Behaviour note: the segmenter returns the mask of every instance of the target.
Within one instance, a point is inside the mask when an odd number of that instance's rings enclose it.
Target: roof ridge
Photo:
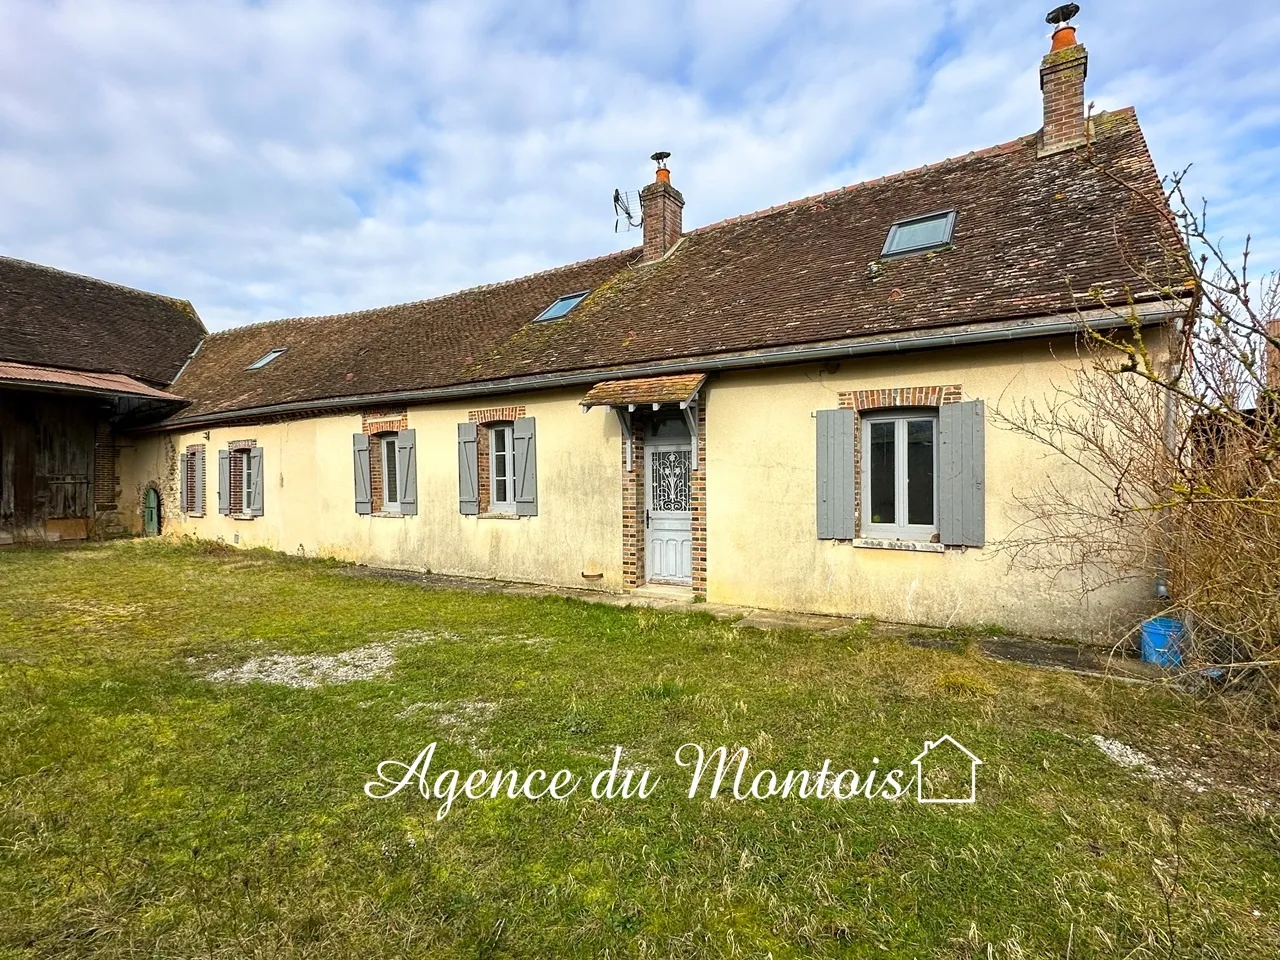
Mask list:
[[[475,285],[435,296],[414,300],[363,308],[357,310],[321,315],[285,317],[239,325],[210,333],[209,339],[242,331],[259,329],[277,324],[317,322],[351,318],[373,312],[392,310],[403,307],[430,304],[469,294],[495,289],[564,271],[586,266],[642,250],[642,246],[636,246],[592,257],[508,279]]]
[[[195,309],[189,300],[139,288],[48,265],[0,254],[0,260],[64,276],[87,281],[97,285],[111,288],[125,292],[163,300],[178,304],[184,304]]]

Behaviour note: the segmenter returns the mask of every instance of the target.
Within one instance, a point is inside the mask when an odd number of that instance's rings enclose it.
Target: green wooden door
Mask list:
[[[146,536],[157,536],[160,532],[160,506],[158,492],[153,488],[148,488],[145,493],[144,504],[144,532]]]

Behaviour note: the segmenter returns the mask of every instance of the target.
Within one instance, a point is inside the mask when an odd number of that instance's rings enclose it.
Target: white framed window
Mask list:
[[[862,466],[862,533],[871,538],[929,541],[938,533],[938,418],[934,411],[898,412],[869,414],[863,418],[861,426]]]
[[[490,492],[490,513],[516,513],[515,478],[515,461],[512,423],[492,425],[489,430]]]
[[[398,450],[397,437],[393,435],[385,435],[380,438],[379,446],[381,450],[382,460],[382,509],[386,512],[398,513],[400,511],[399,486],[397,471],[397,460]]]
[[[255,501],[255,494],[253,486],[254,480],[254,474],[251,463],[251,453],[249,449],[242,449],[233,452],[241,478],[241,499],[240,508],[237,512],[242,515],[246,516],[250,515],[251,506]]]

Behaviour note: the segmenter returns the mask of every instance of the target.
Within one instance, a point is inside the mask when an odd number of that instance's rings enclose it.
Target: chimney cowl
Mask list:
[[[1075,3],[1069,3],[1060,6],[1051,11],[1045,18],[1046,22],[1054,27],[1051,46],[1051,53],[1073,46],[1077,43],[1075,27],[1069,22],[1080,13],[1080,6]]]

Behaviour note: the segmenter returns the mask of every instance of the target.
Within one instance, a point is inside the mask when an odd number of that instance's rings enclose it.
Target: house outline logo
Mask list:
[[[976,768],[984,762],[949,734],[945,734],[932,742],[926,739],[923,750],[910,762],[915,769],[917,803],[970,804],[976,802]],[[963,753],[970,760],[970,779],[968,797],[925,797],[923,789],[924,776],[923,769],[923,762],[930,752],[941,746],[945,741]]]

